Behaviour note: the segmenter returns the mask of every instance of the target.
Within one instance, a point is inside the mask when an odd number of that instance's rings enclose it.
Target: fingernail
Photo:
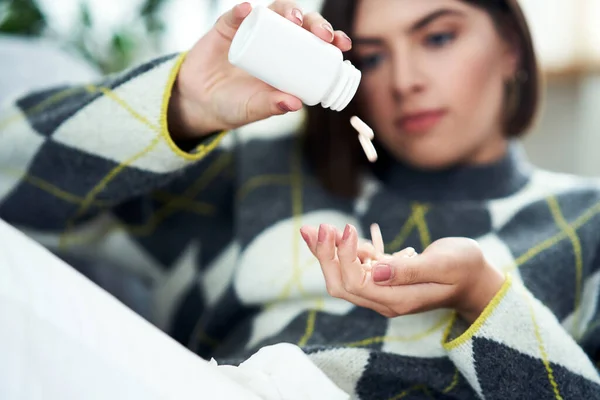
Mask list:
[[[391,279],[392,271],[390,266],[388,265],[377,265],[374,269],[372,273],[373,279],[376,282],[383,282],[387,281]]]
[[[310,239],[308,235],[304,231],[300,230],[301,235],[305,242],[309,245],[310,245]]]
[[[320,225],[318,235],[318,242],[322,243],[323,242],[325,241],[326,237],[326,233],[324,225]]]
[[[343,37],[349,41],[351,43],[352,43],[352,39],[344,32],[342,32]]]
[[[333,27],[328,23],[323,23],[321,26],[331,34],[331,39],[333,39],[334,35]]]
[[[351,225],[347,224],[344,231],[342,238],[343,241],[347,241],[350,236],[351,232],[350,226]]]
[[[303,23],[303,15],[301,11],[299,9],[295,8],[294,8],[291,13],[298,21],[299,25],[302,25]]]
[[[278,105],[279,109],[287,113],[287,112],[291,112],[293,110],[284,102],[279,102]]]

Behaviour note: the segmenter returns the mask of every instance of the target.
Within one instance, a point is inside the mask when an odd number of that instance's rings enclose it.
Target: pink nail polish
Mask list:
[[[322,243],[323,242],[325,241],[327,234],[325,230],[325,226],[324,225],[320,225],[319,231],[318,234],[318,242]]]
[[[287,113],[287,112],[291,112],[293,110],[284,102],[279,102],[278,105],[279,109]]]
[[[310,246],[310,236],[309,238],[308,234],[301,230],[300,232],[302,237],[306,243]]]
[[[294,8],[291,13],[298,21],[299,25],[302,26],[303,22],[303,17],[302,13],[299,9],[295,8]]]
[[[331,39],[333,40],[334,36],[334,31],[332,25],[328,23],[324,23],[321,25],[323,29],[327,30],[331,35]]]
[[[351,231],[350,226],[348,223],[346,226],[342,237],[342,241],[346,241],[350,237]]]
[[[391,277],[392,273],[391,267],[388,265],[377,265],[373,270],[372,276],[374,281],[379,283],[388,281]]]

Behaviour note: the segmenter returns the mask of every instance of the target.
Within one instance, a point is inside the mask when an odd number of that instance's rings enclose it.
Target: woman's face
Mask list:
[[[504,83],[514,76],[517,63],[516,51],[501,38],[490,16],[483,10],[458,0],[361,0],[358,6],[353,35],[354,48],[364,74],[359,93],[367,118],[372,125],[380,142],[396,157],[419,168],[438,169],[461,163],[485,163],[500,159],[506,150],[506,142],[501,128],[504,108]]]

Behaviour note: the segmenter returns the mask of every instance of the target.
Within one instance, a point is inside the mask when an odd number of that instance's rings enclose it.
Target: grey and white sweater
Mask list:
[[[352,201],[334,197],[320,187],[303,160],[296,135],[238,135],[234,132],[210,136],[193,151],[184,152],[173,143],[167,130],[166,112],[170,91],[184,55],[167,56],[88,86],[55,88],[26,95],[4,109],[0,119],[0,216],[74,264],[100,264],[120,267],[147,281],[152,289],[150,320],[201,356],[236,363],[262,346],[279,342],[297,343],[344,390],[360,399],[442,398],[467,399],[600,399],[600,228],[600,185],[590,180],[542,171],[529,166],[515,146],[505,159],[491,166],[462,168],[438,173],[423,173],[395,164],[385,176],[364,175],[362,195]],[[477,321],[468,327],[448,309],[390,319],[327,295],[321,270],[298,234],[301,224],[355,224],[365,237],[372,222],[380,223],[389,253],[411,245],[419,251],[438,238],[457,235],[477,239],[490,262],[510,277]]]

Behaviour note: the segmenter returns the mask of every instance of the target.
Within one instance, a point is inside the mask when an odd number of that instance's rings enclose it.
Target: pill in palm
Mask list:
[[[370,227],[373,246],[375,247],[376,253],[380,254],[384,254],[385,250],[384,248],[384,244],[381,231],[379,225],[375,223]]]

